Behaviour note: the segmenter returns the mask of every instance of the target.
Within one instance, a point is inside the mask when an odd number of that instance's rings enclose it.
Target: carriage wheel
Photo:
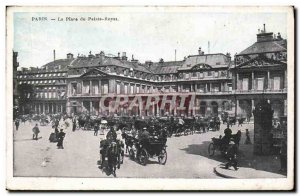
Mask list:
[[[210,143],[208,147],[208,152],[209,156],[213,156],[215,151],[215,147],[213,143]]]
[[[158,158],[159,165],[160,164],[165,165],[167,160],[167,153],[165,149],[162,149],[162,150],[159,155]]]
[[[129,158],[132,160],[134,160],[135,154],[132,148],[131,150],[130,148],[129,153]]]
[[[147,163],[148,159],[148,154],[146,150],[144,149],[142,149],[138,158],[138,159],[141,165],[142,164],[144,167]]]

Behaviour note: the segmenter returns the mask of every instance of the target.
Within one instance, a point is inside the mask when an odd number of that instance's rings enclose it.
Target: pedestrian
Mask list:
[[[73,133],[76,129],[76,118],[74,117],[72,121],[73,126],[72,127],[72,128]]]
[[[250,137],[250,134],[248,129],[246,129],[246,137],[245,144],[252,144]]]
[[[19,120],[17,118],[15,121],[16,131],[18,131],[19,125]]]
[[[94,125],[94,136],[97,136],[98,135],[99,127],[97,123]]]
[[[238,165],[237,159],[237,155],[238,149],[237,144],[236,144],[232,141],[231,141],[229,146],[226,152],[225,153],[226,157],[228,161],[225,165],[225,168],[228,169],[231,167],[232,167],[236,170],[238,170],[237,164]]]
[[[64,149],[63,145],[63,141],[65,137],[66,133],[62,131],[64,130],[62,129],[60,129],[60,131],[58,135],[58,141],[57,145],[58,149]]]
[[[38,127],[38,124],[37,124],[33,127],[32,132],[33,130],[33,140],[38,140],[38,135],[40,131]]]

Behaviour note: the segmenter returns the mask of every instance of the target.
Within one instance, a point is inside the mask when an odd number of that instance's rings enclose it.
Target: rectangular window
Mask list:
[[[116,88],[116,93],[119,94],[121,93],[120,84],[121,83],[117,83]]]
[[[231,92],[232,92],[232,84],[230,83],[226,84],[228,85],[228,91]]]
[[[190,74],[189,73],[185,73],[185,79],[189,79],[190,78]]]
[[[200,72],[200,78],[203,78],[204,76],[203,72]]]
[[[192,75],[193,77],[197,77],[197,72],[193,72]]]
[[[108,94],[108,80],[103,80],[101,81],[102,89],[103,94]]]
[[[215,71],[214,76],[215,77],[219,77],[219,72]]]
[[[136,87],[136,92],[137,94],[140,93],[140,86],[138,84]]]
[[[257,90],[264,90],[264,78],[257,78]]]
[[[205,84],[202,84],[198,85],[198,91],[201,92],[205,92],[205,89],[206,85]]]
[[[280,77],[274,77],[274,85],[273,90],[280,90]]]
[[[83,93],[85,94],[89,94],[90,92],[90,81],[83,81]]]
[[[78,94],[77,93],[77,83],[73,83],[71,84],[72,88],[71,94],[74,95]]]
[[[214,84],[214,92],[219,92],[220,90],[220,85],[218,84]]]
[[[124,84],[124,93],[127,94],[128,94],[128,84]]]
[[[134,94],[134,85],[130,85],[130,94]]]
[[[92,94],[96,95],[97,94],[99,93],[99,81],[97,80],[93,80],[92,83]]]
[[[243,78],[242,81],[242,90],[244,91],[248,91],[249,90],[248,83],[249,85],[248,80],[249,82],[248,78]]]

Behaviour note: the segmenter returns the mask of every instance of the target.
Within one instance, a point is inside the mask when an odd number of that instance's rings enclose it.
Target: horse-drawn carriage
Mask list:
[[[100,160],[96,163],[98,163],[100,169],[103,169],[104,167],[107,169],[116,177],[116,170],[117,168],[120,169],[120,165],[123,163],[124,155],[124,143],[120,140],[113,141],[105,140],[101,140],[100,143]]]
[[[209,156],[213,156],[216,150],[217,151],[221,152],[222,155],[225,155],[225,153],[231,145],[237,145],[238,148],[241,136],[241,132],[239,130],[237,133],[229,136],[225,137],[222,138],[221,136],[218,138],[213,137],[211,142],[208,147],[208,152]],[[235,144],[230,144],[230,142],[232,142]]]
[[[141,141],[137,139],[133,138],[132,139],[134,145],[133,146],[129,151],[129,156],[131,160],[135,160],[135,159],[141,164],[145,166],[150,158],[153,158],[157,157],[159,164],[163,164],[162,165],[166,164],[167,158],[166,143],[166,139],[164,138],[160,138],[156,136],[152,136],[154,137],[150,137],[148,141]]]
[[[209,144],[208,148],[208,152],[209,156],[213,156],[215,152],[216,151],[220,151],[222,155],[226,152],[226,146],[225,142],[223,142],[222,138],[214,138],[216,137],[212,138],[212,142]]]
[[[208,131],[219,131],[220,129],[220,121],[219,117],[211,117],[208,122]]]

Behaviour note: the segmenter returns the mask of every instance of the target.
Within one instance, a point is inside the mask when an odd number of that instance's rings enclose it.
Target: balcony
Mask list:
[[[133,97],[138,96],[142,97],[151,96],[161,96],[168,95],[166,96],[178,95],[176,96],[185,95],[233,95],[233,92],[231,91],[211,91],[209,92],[157,92],[149,93],[151,92],[143,93],[125,94],[114,93],[102,94],[76,94],[70,95],[67,97],[72,98],[90,98],[109,97]]]
[[[283,94],[287,93],[287,89],[280,89],[276,90],[272,89],[256,90],[255,89],[251,90],[233,90],[233,92],[235,92],[235,94]]]

